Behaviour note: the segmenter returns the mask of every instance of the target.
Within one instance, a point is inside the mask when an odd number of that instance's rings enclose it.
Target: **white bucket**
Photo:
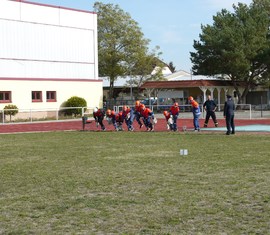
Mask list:
[[[186,149],[180,149],[180,155],[188,155],[188,150]]]

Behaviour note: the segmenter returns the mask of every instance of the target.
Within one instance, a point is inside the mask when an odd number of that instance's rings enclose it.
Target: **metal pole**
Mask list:
[[[5,116],[4,113],[4,109],[2,112],[2,121],[3,125],[4,123],[5,119],[4,121]]]
[[[132,101],[133,99],[133,94],[132,85],[131,83],[130,90],[130,97]]]
[[[262,99],[263,99],[261,95],[261,117],[263,117],[263,108]]]

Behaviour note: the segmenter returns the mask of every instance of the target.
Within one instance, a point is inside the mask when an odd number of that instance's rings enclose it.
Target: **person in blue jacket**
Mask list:
[[[226,120],[226,126],[227,130],[226,135],[235,134],[234,114],[235,109],[235,105],[231,95],[227,95],[227,101],[225,102],[224,109],[224,117]]]

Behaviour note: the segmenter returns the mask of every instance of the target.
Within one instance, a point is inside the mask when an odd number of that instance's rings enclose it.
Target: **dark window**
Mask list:
[[[32,102],[42,102],[42,91],[32,91]]]
[[[47,102],[56,102],[56,91],[47,91],[46,94],[46,98]]]
[[[11,100],[11,91],[0,91],[0,103],[9,103],[13,102]]]

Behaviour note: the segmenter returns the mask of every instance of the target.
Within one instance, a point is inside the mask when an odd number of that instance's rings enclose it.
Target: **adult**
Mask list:
[[[204,127],[207,127],[208,125],[209,118],[211,117],[214,123],[215,127],[218,127],[218,123],[216,117],[215,111],[217,107],[216,103],[215,102],[211,97],[211,95],[208,95],[207,100],[204,102],[203,107],[206,112],[206,116],[205,120]]]
[[[235,105],[231,95],[228,94],[227,97],[227,101],[225,102],[224,109],[224,117],[226,120],[226,126],[227,130],[226,135],[235,134],[234,114],[235,109]]]

